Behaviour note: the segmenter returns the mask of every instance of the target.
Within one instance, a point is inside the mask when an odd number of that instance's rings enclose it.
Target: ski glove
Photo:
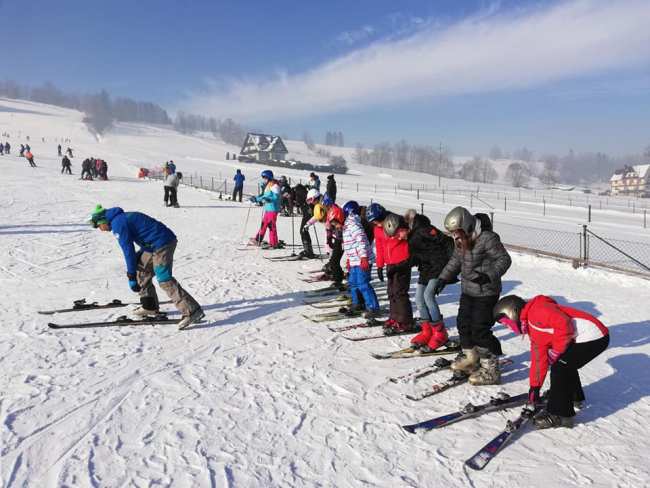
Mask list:
[[[360,268],[364,271],[368,271],[370,266],[369,267],[369,263],[367,257],[362,257],[360,261]]]
[[[129,287],[130,287],[132,291],[137,292],[141,291],[141,287],[139,286],[135,275],[128,273],[127,274]]]
[[[433,291],[436,296],[440,294],[443,290],[445,287],[447,283],[443,280],[442,279],[438,279],[434,287]]]
[[[483,285],[488,283],[490,282],[490,278],[484,273],[480,272],[476,272],[477,276],[477,277],[469,281],[471,281],[479,285]]]
[[[384,271],[383,267],[378,267],[377,270],[377,275],[380,282],[384,282]]]
[[[547,355],[548,353],[548,359],[550,364],[552,365],[556,363],[562,354],[558,352],[553,349],[549,349]]]
[[[253,203],[257,203],[257,197],[253,196],[252,195],[249,199],[250,202]]]

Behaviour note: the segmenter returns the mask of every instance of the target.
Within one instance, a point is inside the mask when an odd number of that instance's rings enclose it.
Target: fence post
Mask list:
[[[633,213],[634,215],[635,213],[635,203],[634,201],[632,205]]]
[[[473,193],[470,193],[470,208],[474,207],[473,206]]]
[[[374,187],[374,192],[376,195],[377,189],[377,185],[375,182]]]
[[[203,188],[202,180],[202,176],[200,176],[200,188]]]
[[[358,193],[359,189],[359,184],[357,181],[356,186],[356,190]]]
[[[370,204],[372,205],[373,201],[372,197],[370,200]]]
[[[227,195],[228,191],[227,184],[227,179],[225,179],[224,182],[224,191]]]
[[[505,195],[504,196],[504,212],[507,212],[507,199]]]
[[[421,199],[420,198],[420,191],[421,190],[417,189],[417,200]]]
[[[193,177],[191,173],[190,176],[190,186],[193,186],[192,179],[193,181]]]
[[[442,202],[444,205],[445,201],[445,191],[443,188],[442,193]]]
[[[546,213],[546,205],[545,198],[543,198],[543,214],[545,217]]]
[[[647,218],[646,220],[647,214],[647,210],[644,209],[644,228],[647,228],[646,221],[647,223]]]
[[[587,225],[583,223],[583,234],[582,232],[583,240],[583,257],[584,265],[586,265],[588,261],[588,257],[587,230]]]
[[[421,205],[421,214],[424,214],[424,203],[419,204]]]
[[[211,190],[214,191],[214,178],[212,175],[211,180]]]
[[[394,193],[396,196],[397,192],[397,185],[395,185],[394,188]]]
[[[411,182],[410,187],[410,191],[413,191],[413,185]]]
[[[592,207],[590,203],[588,206],[588,221],[590,224],[591,220],[591,213]]]
[[[493,227],[494,224],[494,212],[490,212],[490,220],[492,224]]]

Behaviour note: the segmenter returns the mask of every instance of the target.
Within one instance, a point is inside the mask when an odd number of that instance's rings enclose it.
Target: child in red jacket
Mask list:
[[[384,326],[384,334],[391,335],[407,332],[415,331],[412,308],[409,296],[411,269],[408,242],[408,226],[403,218],[397,215],[386,211],[381,205],[374,203],[367,208],[366,219],[374,225],[374,240],[376,248],[376,257],[377,271],[380,281],[384,281],[384,264],[386,267],[387,289],[389,301],[389,317]]]
[[[551,384],[546,411],[535,416],[534,423],[537,428],[573,427],[574,407],[583,403],[585,399],[580,380],[578,370],[605,350],[609,343],[609,332],[606,326],[590,314],[574,308],[560,305],[548,296],[538,295],[527,302],[518,296],[512,295],[501,298],[494,308],[494,319],[509,327],[517,334],[528,334],[531,343],[530,390],[529,403],[535,404],[539,402],[540,393],[549,365],[551,372]]]

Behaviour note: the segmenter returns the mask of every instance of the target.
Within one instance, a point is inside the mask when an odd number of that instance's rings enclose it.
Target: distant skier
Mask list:
[[[4,143],[6,144],[5,145],[4,150],[5,154],[9,155],[11,147],[9,142],[8,141]]]
[[[501,278],[511,266],[511,258],[496,233],[492,229],[489,217],[484,214],[473,215],[464,207],[456,207],[449,212],[444,221],[445,229],[453,235],[455,250],[447,264],[440,274],[434,290],[437,295],[460,274],[461,280],[461,293],[457,318],[457,327],[460,338],[462,352],[451,365],[452,370],[469,376],[469,383],[475,385],[488,385],[501,383],[497,356],[503,354],[499,340],[491,333],[494,322],[492,311],[499,298],[502,289]]]
[[[276,249],[283,247],[279,242],[277,230],[277,219],[280,208],[280,188],[278,183],[274,178],[272,170],[264,170],[261,174],[262,181],[265,182],[264,192],[259,196],[254,196],[250,197],[250,201],[254,203],[262,203],[264,206],[264,212],[261,227],[255,237],[251,239],[252,243],[261,246],[268,228],[269,232],[269,243],[271,248]]]
[[[179,208],[179,205],[177,197],[177,192],[180,181],[178,173],[171,173],[168,167],[166,174],[164,185],[165,194],[164,196],[164,200],[167,207],[173,206],[171,207]]]
[[[62,157],[62,148],[61,144],[58,144],[57,148],[58,156],[61,157]]]
[[[72,174],[71,169],[71,162],[70,160],[67,156],[63,156],[61,163],[62,165],[61,174],[67,173],[68,174]]]
[[[332,173],[327,178],[326,193],[331,199],[334,203],[336,202],[337,192],[337,184]]]
[[[104,209],[100,204],[92,211],[91,221],[94,227],[104,231],[112,231],[116,236],[125,257],[129,287],[135,292],[139,292],[141,305],[134,313],[143,317],[159,314],[159,303],[156,291],[152,281],[155,276],[159,284],[173,302],[182,315],[178,328],[182,329],[202,319],[205,315],[201,307],[196,301],[177,281],[172,275],[173,257],[178,242],[174,233],[162,223],[140,212],[125,212],[119,207]],[[134,244],[141,248],[136,252]]]
[[[69,157],[69,158],[73,158],[73,152],[71,148],[69,146],[66,151],[66,152]]]
[[[0,155],[4,155],[4,143],[0,142]]]
[[[242,199],[245,176],[242,174],[240,169],[237,169],[235,175],[233,179],[235,183],[234,182],[234,187],[232,197],[232,201],[236,201],[238,196],[239,201],[241,204]]]
[[[454,246],[453,240],[431,224],[429,218],[424,215],[416,214],[413,218],[408,238],[409,252],[412,266],[417,266],[419,276],[416,291],[416,301],[421,321],[421,333],[411,339],[412,345],[417,348],[421,348],[423,352],[430,352],[444,345],[449,339],[434,291],[440,273],[446,265],[452,255]]]
[[[170,160],[168,164],[168,168],[170,172],[170,174],[175,174],[176,172],[176,166],[173,160]]]
[[[286,176],[281,176],[279,182],[280,186],[281,200],[281,209],[282,215],[287,216],[291,216],[293,213],[293,194],[288,180]]]
[[[98,158],[99,159],[95,159],[94,164],[94,176],[98,178],[100,177],[101,172],[102,160]]]
[[[23,158],[26,148],[24,144],[22,144],[20,145],[19,156]]]
[[[606,326],[591,314],[575,308],[561,305],[548,296],[539,295],[527,301],[515,295],[510,295],[500,299],[494,307],[493,316],[495,320],[508,327],[516,334],[528,335],[531,345],[531,360],[529,378],[529,403],[535,406],[540,402],[540,391],[550,365],[551,385],[547,400],[546,410],[537,414],[533,420],[535,426],[539,429],[559,427],[572,427],[576,407],[581,408],[585,400],[578,370],[602,353],[609,346],[609,332]]]
[[[26,144],[25,146],[25,150],[27,151],[31,151],[31,148],[29,144]]]
[[[106,180],[108,179],[107,175],[108,169],[108,165],[106,161],[104,160],[101,161],[100,170],[100,177],[102,180]]]
[[[92,172],[91,169],[92,165],[91,160],[89,157],[82,162],[81,180],[93,180]]]
[[[308,182],[307,187],[309,189],[315,189],[319,191],[320,193],[320,189],[321,183],[319,177],[313,172],[311,173],[310,174],[310,178]]]
[[[28,149],[25,153],[24,157],[26,158],[29,163],[31,167],[37,167],[37,166],[34,161],[34,157],[32,152],[29,150]]]

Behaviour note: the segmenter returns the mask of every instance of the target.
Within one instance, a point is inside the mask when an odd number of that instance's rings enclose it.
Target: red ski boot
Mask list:
[[[448,342],[448,335],[445,327],[444,322],[440,321],[430,326],[431,334],[430,338],[427,344],[421,348],[421,352],[432,352],[439,348]]]
[[[418,349],[424,346],[428,343],[431,338],[432,334],[432,324],[428,321],[422,321],[421,324],[421,332],[415,336],[410,340],[411,344],[414,349]]]

